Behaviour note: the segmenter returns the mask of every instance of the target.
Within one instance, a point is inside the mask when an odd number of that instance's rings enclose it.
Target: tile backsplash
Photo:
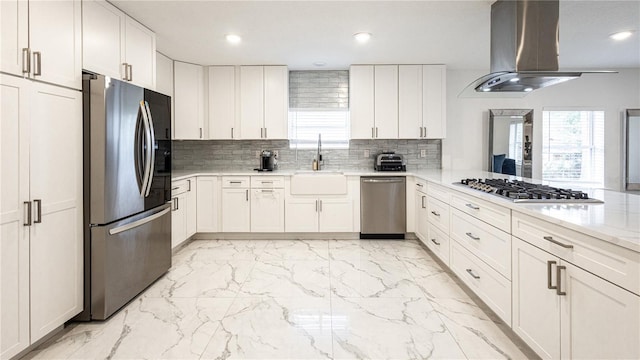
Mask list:
[[[259,161],[255,153],[265,149],[273,150],[278,152],[278,168],[284,170],[311,169],[312,161],[316,154],[316,150],[303,149],[290,149],[288,140],[209,140],[199,141],[174,141],[172,155],[173,170],[202,170],[206,171],[227,170],[248,170],[258,167]],[[441,168],[441,155],[442,149],[441,140],[350,140],[348,149],[322,149],[324,169],[346,169],[369,170],[373,169],[373,163],[376,155],[383,151],[393,151],[404,155],[408,171]],[[420,157],[423,150],[426,156]],[[369,156],[364,156],[368,150]]]

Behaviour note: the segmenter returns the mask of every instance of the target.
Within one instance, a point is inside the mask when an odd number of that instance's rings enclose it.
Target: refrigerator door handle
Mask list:
[[[145,193],[145,197],[149,195],[154,175],[155,169],[155,132],[154,125],[151,113],[148,102],[144,101],[144,104],[148,118],[149,129],[150,139],[150,153],[151,155],[149,165],[150,170],[149,175],[147,186]]]
[[[109,235],[113,235],[127,231],[143,225],[163,216],[170,212],[171,210],[170,206],[165,206],[164,210],[161,211],[149,216],[118,227],[109,230]]]
[[[144,128],[144,136],[145,140],[143,145],[145,154],[144,167],[144,172],[141,191],[140,194],[141,197],[146,197],[150,176],[150,171],[151,163],[150,165],[151,155],[151,139],[149,121],[146,110],[144,101],[140,101],[140,107],[139,111],[141,111]]]

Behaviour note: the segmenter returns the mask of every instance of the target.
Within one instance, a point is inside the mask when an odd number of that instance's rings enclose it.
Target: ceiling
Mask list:
[[[153,30],[157,36],[157,50],[173,59],[204,65],[241,64],[287,64],[291,70],[314,69],[347,69],[351,63],[443,63],[454,69],[489,69],[490,0],[460,1],[178,1],[154,0],[150,1],[112,0],[113,4]],[[620,1],[560,0],[560,70],[575,69],[590,70],[640,67],[640,0]],[[607,36],[620,30],[635,30],[634,36],[624,41],[615,42]],[[357,44],[351,35],[362,31],[370,32],[373,36],[367,44]],[[223,36],[229,33],[240,34],[243,40],[239,45],[228,44]],[[322,67],[314,66],[315,61],[327,63]]]

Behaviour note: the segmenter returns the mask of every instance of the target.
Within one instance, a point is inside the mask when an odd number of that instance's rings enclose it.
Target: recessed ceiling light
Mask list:
[[[228,42],[232,44],[237,44],[241,42],[242,40],[242,39],[239,35],[233,34],[227,34],[225,37],[227,41]]]
[[[318,62],[314,62],[313,65],[317,67],[322,67],[326,65],[326,62],[320,61],[316,61]]]
[[[365,43],[370,40],[371,36],[371,33],[365,32],[358,32],[353,35],[357,42],[358,41],[360,43]]]
[[[622,31],[610,35],[609,37],[613,39],[618,41],[623,40],[629,37],[633,34],[633,31]]]

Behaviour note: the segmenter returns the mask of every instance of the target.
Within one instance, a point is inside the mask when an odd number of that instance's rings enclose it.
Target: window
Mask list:
[[[318,141],[318,135],[322,134],[322,147],[325,149],[348,149],[350,133],[349,126],[349,113],[348,109],[337,109],[333,110],[323,109],[289,109],[289,136],[291,148],[306,149],[316,149]]]
[[[604,111],[574,111],[543,111],[543,123],[542,176],[544,180],[578,183],[582,186],[603,187],[604,183]]]

